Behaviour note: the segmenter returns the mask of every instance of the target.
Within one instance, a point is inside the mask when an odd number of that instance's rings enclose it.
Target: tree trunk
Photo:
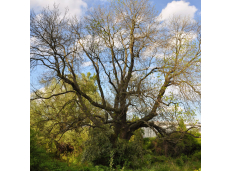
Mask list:
[[[131,137],[133,134],[134,133],[130,131],[128,125],[119,123],[117,123],[116,125],[115,123],[114,129],[114,133],[111,138],[111,143],[112,143],[114,148],[116,147],[116,143],[118,139],[118,138],[123,139],[129,141]]]

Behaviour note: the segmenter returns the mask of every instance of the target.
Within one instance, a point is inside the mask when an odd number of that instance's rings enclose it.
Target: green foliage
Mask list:
[[[154,146],[153,145],[152,141],[156,140],[155,139],[155,137],[151,138],[143,138],[143,147],[145,150],[149,150],[153,149]]]
[[[54,157],[51,153],[47,153],[45,149],[37,144],[37,139],[38,141],[37,134],[34,130],[31,129],[30,138],[30,170],[33,171],[72,171],[73,171],[77,169],[73,166],[68,166],[67,163],[61,162],[52,158]]]
[[[201,151],[199,151],[195,152],[192,156],[192,160],[199,160],[200,162],[201,158]]]
[[[182,159],[181,158],[177,158],[179,159],[176,159],[176,164],[181,167],[182,167],[184,163]]]
[[[139,130],[135,132],[133,137],[129,141],[121,139],[118,138],[114,147],[110,140],[111,135],[112,137],[113,131],[109,126],[105,126],[104,129],[96,128],[90,130],[89,135],[89,139],[86,141],[85,148],[83,155],[82,161],[86,161],[91,162],[95,165],[103,165],[113,167],[111,166],[116,167],[117,165],[131,167],[137,167],[141,165],[143,161],[144,151],[143,147],[142,149],[143,143],[142,136],[140,131]]]
[[[67,91],[72,91],[71,86],[62,81],[59,81],[54,78],[41,90],[36,92],[38,96],[42,96],[49,99],[40,99],[31,101],[30,109],[31,119],[31,127],[39,129],[41,133],[43,133],[44,138],[47,137],[49,142],[51,138],[58,140],[63,134],[68,129],[74,130],[78,132],[83,123],[90,123],[88,116],[86,116],[79,105],[78,100],[79,100],[75,92],[71,92],[57,96],[49,98],[52,94],[56,94],[63,93]],[[99,96],[97,92],[97,86],[95,86],[95,82],[96,76],[92,76],[89,72],[87,75],[83,74],[79,77],[76,78],[80,80],[80,86],[86,94],[95,100],[100,102]],[[100,115],[103,113],[100,110],[92,106],[88,101],[83,99],[83,101],[88,108],[90,113]],[[32,94],[32,98],[37,96],[35,94]]]
[[[96,165],[100,164],[109,166],[110,153],[112,150],[112,145],[110,142],[110,136],[112,135],[113,131],[114,130],[110,129],[106,126],[105,125],[105,129],[93,128],[95,129],[90,129],[89,134],[89,138],[85,143],[85,147],[82,158],[82,161],[87,161],[91,162]]]
[[[199,170],[193,170],[196,171],[201,171],[201,168],[197,169]]]
[[[52,170],[57,171],[72,171],[76,170],[83,171],[122,171],[133,171],[131,170],[144,171],[148,170],[153,171],[161,171],[165,170],[172,171],[193,171],[201,167],[200,163],[200,159],[201,155],[200,151],[196,152],[191,156],[187,156],[183,154],[179,157],[175,159],[170,157],[167,157],[163,155],[159,156],[155,155],[149,151],[144,152],[145,150],[142,151],[141,156],[135,151],[140,149],[132,146],[140,146],[134,143],[138,142],[143,145],[143,147],[153,141],[153,138],[147,139],[149,138],[144,139],[142,144],[136,139],[139,139],[139,132],[136,132],[129,143],[123,140],[118,140],[117,144],[118,144],[117,148],[113,149],[111,145],[110,146],[108,153],[100,147],[106,142],[110,144],[110,138],[107,138],[100,142],[96,143],[90,143],[92,147],[84,152],[88,152],[90,156],[91,150],[92,150],[92,155],[100,151],[108,155],[107,161],[107,165],[103,165],[97,164],[92,161],[93,165],[85,162],[80,164],[80,158],[73,157],[73,161],[70,161],[68,165],[67,162],[63,162],[54,159],[54,157],[51,153],[47,153],[45,149],[38,145],[39,135],[32,130],[31,133],[31,171],[48,171]],[[91,133],[90,135],[94,134],[95,135],[102,134],[98,136],[94,136],[94,141],[104,137],[103,134],[111,135],[111,131],[109,128],[102,131],[96,128],[90,131]],[[119,161],[125,161],[124,164],[120,164]],[[103,158],[100,154],[95,157]],[[151,146],[145,149],[150,150]],[[98,150],[93,149],[97,146]],[[90,146],[85,146],[84,149]],[[128,151],[131,154],[127,154]],[[132,150],[136,152],[132,152]]]
[[[176,129],[179,131],[186,131],[186,129],[187,131],[186,126],[183,119],[181,118],[179,122],[179,127]]]
[[[84,147],[84,143],[88,137],[87,129],[81,127],[82,122],[90,124],[90,120],[83,112],[78,104],[78,99],[75,93],[69,93],[56,96],[52,97],[48,99],[42,99],[31,101],[30,109],[31,121],[31,128],[38,130],[40,134],[36,140],[49,152],[53,153],[57,151],[55,144],[53,140],[59,140],[59,143],[70,143],[74,148],[74,154],[62,155],[61,154],[60,159],[69,163],[80,164],[81,162],[80,158]],[[37,91],[36,93],[44,97],[49,97],[50,95],[60,93],[71,90],[70,86],[61,81],[59,81],[54,78],[49,83],[45,82],[43,90]],[[80,79],[80,87],[82,87],[84,92],[92,98],[95,99],[99,98],[97,91],[97,86],[95,86],[95,82],[96,76],[89,73],[87,75],[83,74],[76,79]],[[91,107],[89,103],[85,99],[86,106],[90,108],[92,113],[100,115],[101,113],[97,108]],[[34,95],[36,94],[32,94],[32,99]]]
[[[141,134],[138,129],[134,134],[134,137],[130,139],[130,141],[125,140],[121,139],[118,139],[117,144],[115,155],[115,164],[123,166],[124,165],[127,167],[135,168],[139,167],[145,162],[144,157],[145,152],[143,148],[142,149],[143,144],[142,137],[140,137]]]
[[[158,169],[155,169],[155,171],[169,171],[169,167],[165,165],[160,165]]]
[[[159,138],[155,138],[149,139],[151,138],[145,138],[144,141],[144,148],[149,151],[151,150],[156,155],[162,155],[176,157],[183,156],[183,161],[187,160],[187,156],[201,150],[201,138],[195,138],[194,136],[200,137],[200,133],[195,130],[191,131],[187,133],[186,131],[186,127],[183,121],[184,120],[180,120],[179,127],[177,128],[177,132],[172,133],[166,136],[166,137]]]
[[[42,163],[43,163],[48,160],[49,156],[46,154],[46,150],[42,148],[37,145],[37,139],[36,135],[37,135],[35,131],[31,130],[30,131],[30,169],[36,171],[43,170],[44,166],[43,168]]]
[[[165,156],[163,155],[161,156],[154,156],[153,158],[154,162],[161,163],[163,163],[167,161],[169,159]]]
[[[182,161],[185,163],[189,160],[188,157],[184,154],[182,154],[181,157]]]
[[[192,136],[187,134],[183,135],[180,133],[173,133],[175,134],[171,134],[168,138],[167,136],[168,139],[157,139],[154,141],[153,142],[154,146],[154,150],[155,154],[160,155],[166,155],[174,157],[180,156],[181,154],[190,155],[197,151],[201,149],[201,147],[200,143],[198,143],[197,139]]]

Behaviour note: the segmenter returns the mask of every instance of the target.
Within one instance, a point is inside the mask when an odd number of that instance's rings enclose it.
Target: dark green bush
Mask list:
[[[83,168],[79,169],[79,171],[90,171],[93,170],[88,167],[81,167]]]
[[[184,154],[182,154],[181,157],[182,161],[185,163],[188,161],[188,157]]]
[[[144,156],[144,160],[145,162],[144,163],[146,167],[149,166],[155,162],[154,156],[151,154],[145,154]]]
[[[43,163],[45,163],[49,158],[50,157],[46,154],[46,150],[38,146],[37,141],[37,135],[35,131],[34,130],[30,130],[30,170],[35,171],[45,170],[46,169]]]
[[[156,139],[152,141],[153,147],[152,151],[153,151],[155,155],[164,155],[173,157],[177,157],[183,154],[188,156],[193,154],[196,151],[200,151],[201,149],[201,145],[199,141],[195,138],[192,136],[188,134],[182,135],[182,133],[173,133],[167,137],[160,139],[156,138]]]
[[[165,156],[154,156],[153,158],[154,162],[162,163],[167,161],[169,159]]]
[[[144,152],[145,152],[143,148],[143,140],[142,135],[140,131],[136,131],[134,137],[132,137],[130,141],[125,140],[117,138],[116,147],[115,146],[113,147],[110,141],[110,138],[113,133],[113,131],[108,127],[106,127],[105,130],[100,129],[96,128],[90,130],[89,133],[89,138],[86,142],[85,147],[84,153],[83,151],[82,161],[87,161],[92,163],[95,165],[101,165],[108,166],[111,164],[115,167],[118,165],[122,166],[126,165],[128,167],[137,167],[141,165],[143,161]]]
[[[155,137],[153,138],[143,138],[143,148],[146,150],[152,150],[154,147],[152,141],[156,140],[155,139]]]
[[[201,151],[198,151],[196,152],[192,155],[192,159],[195,160],[199,160],[200,162],[201,158]]]
[[[154,170],[156,171],[170,171],[170,167],[166,165],[160,165],[159,167]]]
[[[190,135],[185,134],[182,140],[183,141],[181,141],[177,144],[176,145],[174,150],[176,151],[176,155],[179,156],[180,154],[191,155],[196,151],[200,151],[201,149],[201,145],[198,141],[197,139]]]
[[[112,134],[112,130],[111,130],[108,128],[104,129],[106,130],[102,130],[100,129],[96,128],[94,129],[90,129],[89,134],[89,138],[85,143],[85,145],[82,157],[82,161],[84,162],[86,161],[91,162],[95,165],[106,165],[108,166],[110,162],[110,153],[112,150],[112,145],[110,141],[110,137]]]
[[[179,159],[176,159],[176,164],[181,167],[182,167],[184,163],[181,158],[177,158]]]

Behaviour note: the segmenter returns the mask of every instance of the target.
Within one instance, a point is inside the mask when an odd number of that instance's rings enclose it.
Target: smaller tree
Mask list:
[[[87,130],[81,127],[87,125],[92,126],[92,123],[82,110],[81,110],[78,97],[70,89],[70,85],[63,82],[54,78],[50,82],[49,84],[45,83],[43,88],[38,91],[36,91],[31,95],[33,99],[31,102],[31,107],[30,111],[31,119],[31,128],[35,129],[40,131],[40,135],[41,143],[50,148],[52,152],[56,145],[56,150],[60,152],[69,151],[73,149],[68,149],[74,147],[78,154],[82,153],[83,147],[83,141],[87,139],[86,131]],[[89,72],[87,75],[83,74],[82,73],[81,78],[77,77],[82,81],[81,86],[88,95],[95,99],[98,97],[97,88],[94,84],[95,80],[95,76],[91,76]],[[96,108],[91,108],[91,112],[100,117],[103,113]],[[85,100],[85,104],[87,107],[90,103]],[[81,134],[81,131],[85,136],[84,138]]]

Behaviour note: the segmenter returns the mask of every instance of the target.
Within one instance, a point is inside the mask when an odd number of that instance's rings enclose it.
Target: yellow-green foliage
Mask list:
[[[60,140],[58,142],[69,143],[74,147],[75,151],[74,156],[79,158],[83,150],[83,142],[88,138],[87,130],[80,127],[82,122],[91,124],[89,118],[85,116],[84,112],[81,109],[77,102],[78,99],[75,93],[68,93],[57,96],[52,97],[48,99],[40,99],[32,101],[30,106],[31,124],[31,128],[39,131],[40,135],[38,139],[43,146],[50,152],[55,152],[55,145],[53,140]],[[39,95],[43,94],[44,97],[48,97],[53,94],[60,93],[71,90],[70,86],[61,81],[58,82],[54,77],[48,84],[43,84],[46,86],[40,91],[35,92]],[[87,75],[83,74],[79,77],[76,78],[80,80],[80,85],[84,90],[87,95],[96,100],[99,96],[97,92],[97,86],[94,85],[95,79],[95,74],[93,77],[89,72]],[[90,107],[90,103],[85,100],[85,103],[91,111],[92,114],[96,114],[100,115],[101,113],[98,109],[94,107]],[[73,121],[76,121],[71,130],[64,132],[68,126],[72,124]],[[35,94],[31,94],[32,98],[36,97]],[[65,155],[62,159],[68,160]]]
[[[73,171],[77,170],[77,168],[73,166],[68,166],[67,163],[59,161],[54,159],[54,156],[50,153],[47,152],[45,148],[44,148],[38,144],[38,136],[37,132],[31,129],[30,132],[30,170],[33,171]]]
[[[197,169],[199,170],[193,170],[196,171],[201,171],[201,168]]]

